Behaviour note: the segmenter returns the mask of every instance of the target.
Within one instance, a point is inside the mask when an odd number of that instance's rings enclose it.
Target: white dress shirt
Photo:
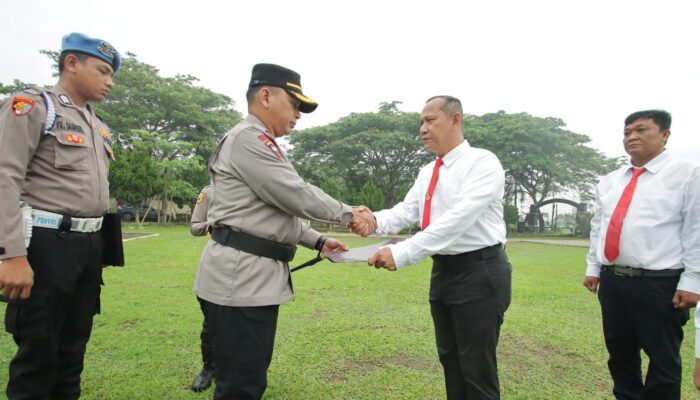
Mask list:
[[[609,222],[624,189],[631,179],[633,166],[629,164],[603,177],[597,186],[596,197],[596,210],[591,222],[591,244],[587,259],[587,276],[599,277],[601,265],[613,264],[653,270],[685,268],[678,285],[677,289],[700,293],[700,166],[664,151],[644,166],[648,170],[640,175],[622,227],[620,242],[620,254],[616,260],[607,260],[604,254],[605,241]]]
[[[506,230],[503,215],[502,198],[504,194],[505,174],[499,161],[494,154],[486,150],[472,147],[465,141],[453,149],[443,157],[444,164],[440,167],[437,181],[432,200],[429,227],[408,239],[390,247],[395,262],[398,268],[417,263],[426,257],[437,254],[452,255],[471,251],[506,242]],[[425,199],[435,163],[432,162],[422,168],[414,184],[407,194],[404,200],[391,209],[374,213],[378,226],[376,233],[380,235],[394,234],[407,227],[422,220]]]

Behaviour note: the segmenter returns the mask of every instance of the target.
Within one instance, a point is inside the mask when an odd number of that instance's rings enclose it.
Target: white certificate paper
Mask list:
[[[392,239],[372,245],[351,249],[347,251],[341,252],[334,251],[324,252],[325,256],[331,261],[337,263],[363,262],[367,262],[369,258],[375,254],[379,249],[388,245],[395,244],[403,240],[399,238],[392,238]]]

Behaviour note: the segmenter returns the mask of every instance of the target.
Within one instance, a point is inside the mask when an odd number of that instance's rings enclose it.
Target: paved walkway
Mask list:
[[[577,247],[590,247],[590,239],[545,239],[529,238],[509,237],[507,242],[523,242],[554,245]],[[335,236],[357,236],[353,234],[345,232],[325,232],[324,234],[332,237]],[[390,237],[407,237],[410,235],[394,235]],[[380,238],[378,237],[372,236],[369,238]]]
[[[544,244],[563,246],[582,247],[590,247],[590,240],[586,239],[563,240],[551,239],[541,239],[519,238],[508,238],[508,242],[524,242]]]
[[[137,239],[150,237],[159,236],[159,234],[155,233],[156,234],[148,233],[123,233],[122,236],[123,242]]]

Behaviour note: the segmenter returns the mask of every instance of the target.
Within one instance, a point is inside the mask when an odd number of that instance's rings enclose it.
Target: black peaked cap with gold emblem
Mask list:
[[[306,113],[311,113],[317,108],[318,104],[313,100],[305,96],[303,93],[300,80],[300,74],[287,68],[273,64],[262,63],[254,65],[252,72],[249,88],[260,86],[271,86],[283,88],[292,96],[300,101],[299,111]]]

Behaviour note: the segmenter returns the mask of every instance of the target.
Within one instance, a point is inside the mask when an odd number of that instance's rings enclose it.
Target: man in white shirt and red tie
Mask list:
[[[670,135],[671,115],[662,109],[634,112],[625,121],[623,144],[631,159],[629,164],[603,177],[596,189],[596,211],[591,222],[590,247],[584,286],[598,295],[602,311],[603,331],[609,355],[608,365],[614,383],[613,392],[617,399],[680,399],[681,361],[679,351],[683,336],[683,326],[689,318],[688,308],[695,306],[700,296],[700,166],[676,157],[664,149]],[[640,350],[650,357],[646,379],[642,379]]]
[[[420,135],[426,149],[436,154],[437,160],[423,167],[404,200],[391,209],[374,213],[375,220],[367,210],[367,218],[363,224],[352,224],[357,234],[392,234],[421,221],[422,230],[407,240],[381,249],[369,259],[369,264],[392,271],[416,263],[429,256],[433,258],[433,265],[429,296],[439,358],[443,366],[448,399],[500,399],[496,354],[501,324],[511,300],[511,266],[503,249],[506,239],[502,200],[504,193],[505,173],[497,157],[489,151],[471,147],[464,137],[462,126],[463,113],[460,100],[450,96],[436,96],[427,101],[421,114]]]

